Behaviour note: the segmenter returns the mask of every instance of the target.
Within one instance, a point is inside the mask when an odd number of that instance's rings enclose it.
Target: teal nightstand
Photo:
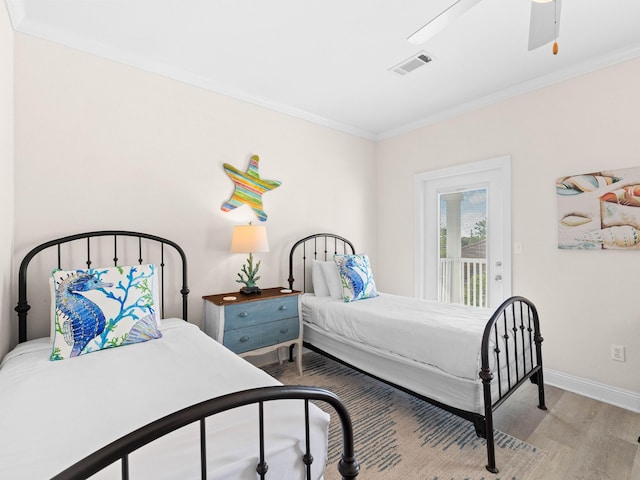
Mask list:
[[[302,347],[302,326],[299,291],[283,292],[281,287],[275,288],[263,289],[261,294],[253,295],[245,295],[238,292],[204,296],[204,325],[206,333],[240,356],[261,355],[277,349],[279,362],[281,347],[292,347],[297,345],[296,359],[299,374],[302,375],[301,353]]]

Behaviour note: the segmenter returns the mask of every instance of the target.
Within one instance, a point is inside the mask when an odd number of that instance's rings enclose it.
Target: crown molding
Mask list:
[[[453,108],[444,110],[398,128],[389,130],[378,134],[375,139],[380,141],[423,128],[445,120],[487,107],[512,98],[544,88],[611,66],[640,57],[640,44],[611,53],[605,56],[578,64],[556,72],[533,79],[499,91],[473,101],[462,104]]]
[[[439,122],[481,109],[515,97],[611,66],[640,57],[640,43],[601,57],[584,62],[553,73],[535,78],[472,101],[440,111],[400,127],[381,132],[373,132],[339,122],[284,104],[251,94],[235,87],[221,84],[203,76],[160,62],[154,61],[63,31],[26,18],[23,2],[8,0],[6,3],[14,30],[18,32],[36,37],[146,71],[277,112],[307,121],[351,135],[374,141],[380,141],[417,130]]]

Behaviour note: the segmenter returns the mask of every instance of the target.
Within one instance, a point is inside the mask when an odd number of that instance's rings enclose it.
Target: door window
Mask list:
[[[440,238],[438,266],[439,273],[438,288],[438,302],[455,303],[480,307],[487,307],[487,192],[486,187],[450,193],[440,193],[439,198],[439,226]]]

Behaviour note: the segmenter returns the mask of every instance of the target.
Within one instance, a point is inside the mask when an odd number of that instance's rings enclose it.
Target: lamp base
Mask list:
[[[247,295],[260,294],[261,294],[261,290],[259,287],[255,286],[251,287],[246,287],[246,286],[240,289],[240,293]]]

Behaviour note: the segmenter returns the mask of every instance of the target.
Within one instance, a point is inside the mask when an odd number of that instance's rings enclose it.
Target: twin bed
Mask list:
[[[305,346],[379,379],[473,422],[478,436],[487,439],[487,470],[497,473],[494,444],[493,412],[521,385],[529,379],[538,385],[538,408],[545,410],[540,331],[537,309],[524,297],[510,297],[494,311],[379,293],[375,289],[372,273],[368,271],[366,257],[357,254],[352,243],[339,235],[319,233],[301,239],[294,244],[289,253],[289,286],[307,292],[302,297],[302,304]],[[373,294],[354,299],[353,277],[357,292],[365,292],[368,285]],[[349,259],[356,262],[354,267],[344,268]],[[341,265],[341,275],[336,270],[336,263]]]
[[[329,416],[313,403],[326,402],[335,411],[343,426],[343,457],[337,468],[344,478],[356,478],[359,468],[353,452],[353,434],[348,412],[336,396],[325,390],[307,387],[284,386],[187,323],[187,265],[184,251],[171,240],[141,233],[121,231],[103,231],[69,236],[44,243],[27,253],[19,269],[18,287],[19,345],[4,358],[0,370],[0,478],[23,479],[47,478],[66,479],[86,478],[98,472],[95,478],[214,479],[322,479],[326,459]],[[28,290],[52,296],[53,309],[42,308],[45,299],[37,297],[32,306],[42,315],[51,316],[53,338],[27,339]],[[84,339],[88,326],[78,329],[73,314],[80,310],[98,319],[98,333],[90,343]],[[116,314],[102,318],[90,311],[95,305],[116,304]],[[90,271],[92,285],[64,287]],[[53,273],[54,281],[47,285],[52,269],[75,268],[84,262],[83,274],[71,270]],[[85,344],[84,352],[65,351],[66,341]],[[134,324],[126,335],[117,330],[129,320]],[[163,317],[156,327],[148,318]],[[117,332],[117,338],[103,338],[104,334]]]
[[[187,322],[187,257],[177,244],[161,237],[128,231],[101,231],[69,236],[43,243],[27,253],[20,266],[18,284],[19,345],[2,360],[0,374],[0,478],[96,478],[321,479],[326,461],[329,416],[313,403],[327,402],[342,424],[343,455],[337,469],[345,480],[357,477],[359,468],[354,452],[353,430],[347,409],[333,393],[318,388],[286,386],[241,359]],[[539,408],[545,409],[539,323],[536,309],[527,299],[514,296],[493,312],[380,294],[370,285],[359,285],[360,291],[368,291],[370,298],[346,302],[326,282],[336,269],[333,256],[337,254],[348,264],[356,252],[350,241],[334,234],[315,234],[295,242],[289,254],[289,285],[292,289],[297,275],[305,293],[302,302],[305,345],[474,422],[477,434],[487,439],[488,471],[497,472],[493,436],[493,411],[518,387],[529,379],[538,384]],[[55,272],[48,288],[45,281],[52,269],[75,268],[82,262],[93,273],[93,293],[84,290],[84,297],[99,293],[120,306],[112,318],[133,323],[127,333],[118,332],[119,326],[98,316],[89,327],[77,328],[71,311],[81,287],[65,288],[80,275],[75,270]],[[27,340],[27,315],[33,306],[26,299],[32,276],[36,284],[36,313],[50,317],[52,337]],[[133,314],[123,297],[134,294],[136,288],[138,313]],[[51,295],[53,308],[47,311],[41,297]],[[323,278],[311,273],[322,262]],[[357,281],[343,276],[345,289]],[[144,272],[148,272],[149,282],[140,284]],[[81,343],[84,350],[66,345]]]

